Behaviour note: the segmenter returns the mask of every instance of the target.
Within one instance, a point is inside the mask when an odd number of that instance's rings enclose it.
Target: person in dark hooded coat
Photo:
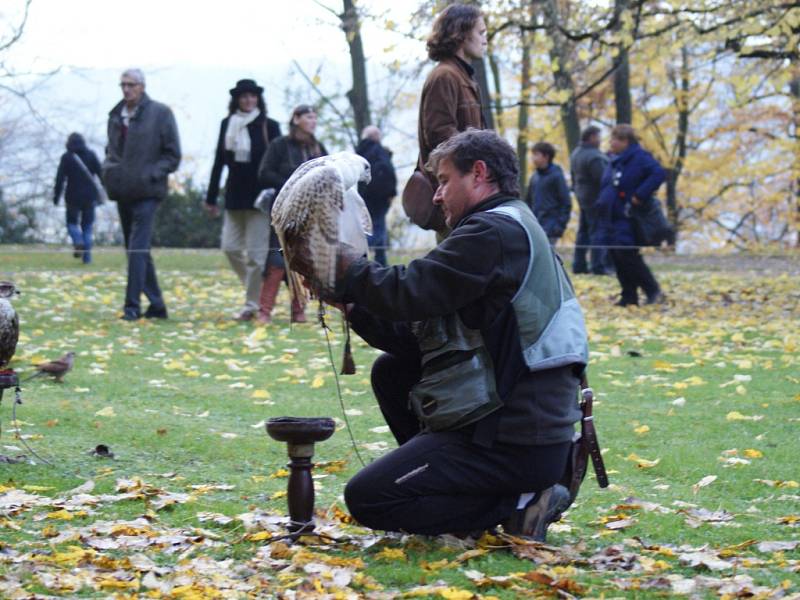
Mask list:
[[[388,235],[386,225],[386,216],[391,204],[392,199],[397,195],[397,180],[395,170],[391,161],[392,153],[381,144],[382,133],[378,127],[371,125],[363,129],[361,141],[356,148],[356,153],[363,157],[370,163],[371,173],[371,179],[368,184],[360,183],[358,189],[367,206],[373,225],[373,233],[368,238],[369,245],[374,251],[375,261],[387,267],[386,249],[388,245]]]
[[[99,199],[99,192],[93,179],[94,175],[100,176],[101,169],[98,157],[86,144],[84,139],[79,133],[71,133],[67,138],[66,151],[61,157],[56,177],[53,202],[57,207],[66,182],[65,197],[67,230],[74,246],[74,257],[81,258],[85,264],[91,263],[91,251],[93,243],[93,225],[95,218],[95,207]]]

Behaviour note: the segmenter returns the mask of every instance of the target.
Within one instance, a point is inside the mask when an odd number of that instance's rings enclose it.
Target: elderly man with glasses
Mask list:
[[[109,113],[106,157],[103,166],[103,178],[109,197],[117,202],[128,258],[128,278],[122,320],[135,321],[142,317],[163,319],[167,318],[167,310],[158,282],[150,250],[155,214],[160,201],[167,195],[167,176],[176,170],[181,160],[180,143],[175,119],[169,107],[153,100],[145,93],[145,79],[141,69],[128,69],[122,74],[120,84],[123,98]],[[143,291],[149,302],[149,308],[142,314],[139,301]]]

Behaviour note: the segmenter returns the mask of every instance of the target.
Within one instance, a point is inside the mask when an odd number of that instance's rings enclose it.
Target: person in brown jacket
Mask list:
[[[426,174],[434,192],[438,185],[432,173],[426,169],[426,164],[433,149],[456,134],[469,128],[486,129],[486,123],[483,115],[480,90],[474,75],[473,60],[482,60],[487,46],[487,31],[484,19],[477,7],[471,5],[453,4],[445,8],[435,21],[427,43],[428,57],[438,63],[429,74],[422,88],[418,124],[419,159],[416,169]],[[407,200],[413,203],[426,203],[415,187],[406,191],[410,198],[404,194],[404,205],[411,220],[423,228],[436,230],[440,236],[447,233],[447,228],[441,215],[441,210],[429,201],[424,206],[410,207]]]

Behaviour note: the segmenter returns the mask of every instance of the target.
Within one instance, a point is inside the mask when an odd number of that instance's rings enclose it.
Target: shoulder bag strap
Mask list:
[[[80,157],[76,152],[69,152],[74,157],[84,174],[89,178],[90,182],[94,183],[94,177],[92,173],[91,173],[86,165]]]

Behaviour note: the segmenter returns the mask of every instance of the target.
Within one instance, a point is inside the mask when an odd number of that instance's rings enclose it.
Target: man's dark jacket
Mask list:
[[[525,365],[512,300],[523,282],[528,266],[530,251],[527,235],[521,225],[508,216],[487,211],[500,205],[510,198],[497,195],[485,200],[462,218],[449,236],[427,255],[404,266],[383,267],[363,259],[351,264],[336,291],[337,300],[356,303],[349,317],[355,331],[373,347],[417,361],[421,360],[420,348],[412,331],[412,323],[457,312],[467,327],[480,330],[493,362],[498,393],[504,405],[498,412],[496,440],[500,442],[528,445],[554,444],[570,440],[573,434],[573,425],[580,417],[576,401],[577,369],[570,366],[531,373]]]
[[[227,166],[228,174],[225,185],[225,210],[240,210],[253,209],[255,200],[263,187],[258,180],[258,169],[270,141],[277,139],[281,136],[280,126],[275,120],[265,117],[263,112],[247,126],[251,144],[250,162],[235,162],[233,152],[225,149],[225,137],[230,116],[222,120],[217,146],[206,198],[206,204],[216,205],[220,187],[220,181],[223,167]]]
[[[551,164],[543,169],[537,169],[530,179],[526,200],[540,224],[549,238],[560,238],[563,234],[569,221],[571,210],[571,200],[569,190],[561,167],[555,164]]]
[[[86,172],[100,176],[101,172],[99,160],[93,151],[87,147],[82,138],[76,138],[67,143],[67,151],[62,155],[57,172],[54,193],[54,204],[57,205],[66,180],[66,189],[64,194],[66,205],[82,208],[94,205],[98,198],[98,192],[94,182]],[[78,162],[79,158],[87,169],[82,168]]]
[[[602,175],[609,160],[608,156],[596,146],[583,142],[573,152],[570,158],[571,177],[573,190],[580,206],[583,211],[592,209],[600,192]]]
[[[636,245],[633,222],[628,214],[630,204],[634,195],[642,202],[648,202],[665,179],[665,171],[654,157],[637,143],[631,143],[626,150],[612,158],[605,170],[602,178],[601,191],[596,203],[596,208],[598,219],[598,243],[610,245]]]
[[[371,179],[369,184],[359,183],[359,192],[370,210],[379,210],[388,206],[391,199],[397,195],[397,180],[395,170],[391,162],[392,154],[378,142],[370,139],[362,139],[356,148],[356,153],[364,158],[370,163]]]
[[[144,93],[126,131],[122,118],[123,100],[109,112],[108,129],[108,143],[103,169],[103,180],[110,199],[121,201],[132,201],[144,199],[162,199],[167,195],[167,176],[178,168],[181,158],[180,144],[176,121],[170,108],[163,104],[152,100]]]

